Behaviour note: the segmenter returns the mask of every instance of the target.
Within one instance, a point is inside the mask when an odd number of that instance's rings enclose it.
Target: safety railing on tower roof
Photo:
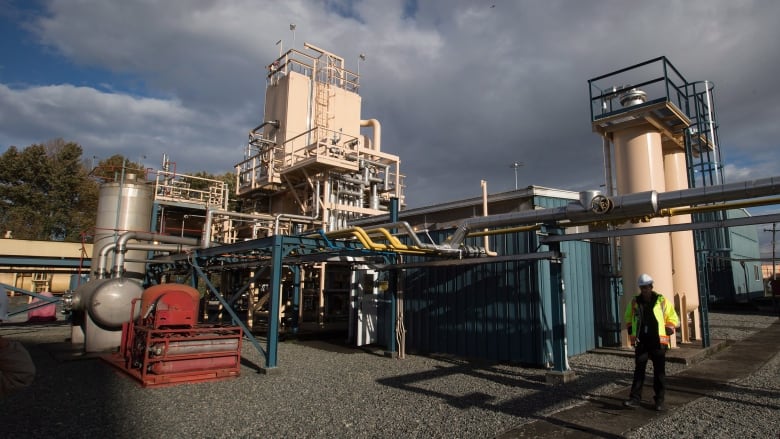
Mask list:
[[[601,119],[611,117],[630,110],[636,110],[642,107],[648,107],[663,102],[667,102],[675,105],[685,114],[690,116],[690,111],[688,106],[689,84],[679,71],[670,63],[666,57],[662,56],[588,80],[590,97],[591,122],[595,122]],[[641,99],[636,99],[634,105],[626,105],[633,98],[638,97],[638,93],[642,94]]]
[[[357,93],[359,86],[359,75],[347,69],[321,61],[321,58],[294,49],[290,49],[285,53],[268,65],[267,83],[270,85],[276,84],[283,77],[292,72],[298,73],[307,77],[312,78],[318,82],[335,86],[353,92]]]

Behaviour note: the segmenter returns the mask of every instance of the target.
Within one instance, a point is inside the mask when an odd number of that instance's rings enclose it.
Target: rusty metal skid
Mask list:
[[[160,329],[136,324],[131,321],[123,325],[122,341],[119,352],[105,357],[106,361],[127,373],[139,381],[145,387],[162,386],[183,383],[191,383],[218,380],[240,375],[240,359],[242,335],[242,329],[236,326],[198,325],[191,328],[174,328]]]

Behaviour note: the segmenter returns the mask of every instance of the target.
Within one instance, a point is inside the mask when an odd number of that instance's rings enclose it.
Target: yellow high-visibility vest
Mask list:
[[[665,334],[667,328],[673,329],[679,327],[679,318],[673,306],[669,306],[665,298],[660,294],[653,292],[657,297],[652,310],[658,324],[658,332],[661,344],[668,348],[670,345],[670,336]],[[632,300],[625,312],[624,319],[630,339],[632,345],[635,345],[638,332],[640,315],[637,300],[641,295],[637,295]]]

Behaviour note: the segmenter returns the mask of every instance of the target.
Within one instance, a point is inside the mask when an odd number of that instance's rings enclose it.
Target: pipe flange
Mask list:
[[[607,197],[603,195],[598,195],[593,197],[590,204],[590,209],[593,213],[598,214],[604,214],[608,213],[612,210],[613,206],[612,200]]]

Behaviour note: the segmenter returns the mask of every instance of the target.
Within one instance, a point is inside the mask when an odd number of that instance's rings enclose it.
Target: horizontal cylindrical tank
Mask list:
[[[90,296],[85,302],[89,314],[96,323],[108,329],[120,329],[122,324],[131,320],[132,301],[141,297],[143,289],[139,281],[125,278],[114,278],[98,280],[92,282],[100,282],[94,288]],[[136,308],[132,313],[132,319],[138,318],[139,312]]]
[[[223,352],[234,352],[238,351],[239,341],[236,337],[232,339],[223,339],[191,340],[173,341],[166,343],[156,343],[149,348],[150,355],[155,356],[168,356]]]
[[[230,368],[236,368],[238,365],[238,355],[232,355],[230,356],[208,358],[179,360],[158,362],[149,366],[150,372],[157,374],[168,374],[186,372],[192,372],[217,369]]]

